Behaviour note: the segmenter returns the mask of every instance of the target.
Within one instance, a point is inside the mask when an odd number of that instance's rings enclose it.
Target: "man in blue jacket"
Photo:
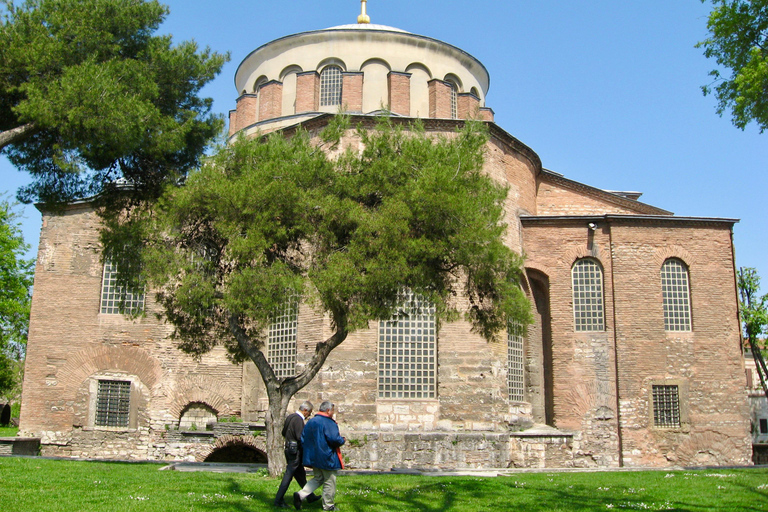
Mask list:
[[[335,413],[335,405],[327,400],[320,404],[318,413],[306,423],[301,438],[303,449],[303,464],[313,468],[313,478],[299,491],[294,494],[294,505],[296,509],[300,509],[303,501],[319,487],[322,486],[323,510],[332,511],[338,510],[334,503],[336,488],[336,473],[342,466],[338,450],[345,442],[345,438],[340,435],[338,426],[333,417]]]

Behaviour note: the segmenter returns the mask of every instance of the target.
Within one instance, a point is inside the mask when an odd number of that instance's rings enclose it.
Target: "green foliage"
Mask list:
[[[709,72],[714,80],[712,84],[702,88],[705,94],[714,93],[718,101],[717,113],[721,115],[727,111],[731,112],[733,125],[743,130],[752,120],[757,124],[761,132],[768,128],[768,97],[765,92],[768,87],[768,59],[766,43],[768,42],[768,0],[712,0],[714,8],[709,17],[707,26],[710,33],[709,37],[696,46],[704,48],[705,57],[713,58],[720,68]]]
[[[424,476],[383,473],[360,475],[341,473],[338,478],[336,502],[340,509],[350,512],[435,511],[484,512],[490,510],[524,510],[530,512],[582,512],[616,510],[649,510],[750,512],[764,509],[768,496],[768,468],[715,470],[595,472],[527,472],[492,478],[469,476]],[[269,510],[280,479],[268,478],[267,472],[231,473],[160,471],[161,464],[92,462],[3,457],[0,461],[0,500],[22,510],[42,512],[66,511],[97,512],[127,511],[144,512],[181,512]],[[294,485],[289,492],[299,489]]]
[[[367,327],[369,321],[391,317],[398,305],[398,293],[407,288],[434,302],[439,319],[455,320],[460,313],[455,296],[461,292],[469,298],[470,307],[465,315],[478,333],[491,340],[506,328],[508,317],[527,324],[529,306],[519,286],[521,258],[504,245],[503,203],[508,191],[481,172],[486,135],[480,123],[470,123],[453,137],[430,137],[418,126],[395,126],[383,118],[374,130],[357,129],[363,151],[345,150],[330,156],[349,120],[341,115],[332,121],[318,143],[302,130],[290,137],[275,132],[262,140],[241,139],[219,151],[204,168],[190,175],[184,187],[170,187],[145,220],[126,229],[149,241],[143,264],[150,282],[160,289],[160,298],[184,350],[200,356],[222,341],[238,361],[247,356],[228,323],[236,317],[256,349],[263,346],[263,335],[276,309],[291,297],[300,296],[331,318],[338,333]]]
[[[156,194],[160,186],[197,166],[207,143],[220,132],[223,122],[220,116],[210,115],[211,100],[198,97],[199,90],[217,75],[228,56],[200,49],[190,40],[173,46],[171,37],[154,35],[168,13],[167,7],[153,0],[1,0],[0,9],[0,130],[4,134],[23,128],[22,134],[1,144],[12,163],[31,173],[35,182],[19,191],[20,199],[53,202],[71,200],[98,193],[122,178],[143,196]]]
[[[743,267],[738,270],[737,280],[740,302],[740,317],[744,331],[744,335],[745,339],[757,343],[766,332],[766,328],[768,325],[768,294],[761,296],[757,296],[760,289],[760,277],[755,268],[745,268]]]
[[[34,261],[22,258],[28,247],[24,242],[19,225],[18,217],[8,202],[0,199],[0,397],[5,396],[11,398],[19,394],[28,329]]]

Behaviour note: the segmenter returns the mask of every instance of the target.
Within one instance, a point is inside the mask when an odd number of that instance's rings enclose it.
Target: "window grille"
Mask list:
[[[342,92],[342,72],[340,67],[336,66],[328,66],[322,70],[320,81],[320,106],[332,106],[341,104]]]
[[[670,428],[680,427],[680,415],[679,392],[677,385],[652,385],[653,401],[654,425],[657,427]]]
[[[510,401],[524,401],[524,337],[523,339],[524,329],[519,323],[510,323],[507,331],[508,337],[508,381],[509,397]]]
[[[670,331],[691,331],[691,316],[688,271],[684,263],[677,259],[669,259],[662,264],[661,273],[662,292],[665,330]]]
[[[402,295],[400,311],[387,321],[379,321],[378,383],[378,398],[431,399],[436,397],[436,326],[434,305],[415,294],[408,292]]]
[[[451,89],[451,119],[458,119],[458,87],[454,82],[449,82]]]
[[[268,334],[268,359],[278,379],[286,378],[295,375],[295,371],[297,348],[298,300],[290,299],[278,308],[273,317]]]
[[[98,383],[95,422],[95,426],[118,427],[129,427],[130,400],[130,391],[131,383],[128,381],[121,381],[99,380]]]
[[[576,331],[604,331],[603,288],[603,277],[601,268],[596,261],[589,259],[583,259],[576,262],[572,270],[573,297],[574,322]]]
[[[108,314],[135,314],[141,312],[144,307],[144,295],[143,291],[139,292],[126,290],[117,284],[117,268],[115,264],[108,260],[104,263],[101,299],[101,313]]]

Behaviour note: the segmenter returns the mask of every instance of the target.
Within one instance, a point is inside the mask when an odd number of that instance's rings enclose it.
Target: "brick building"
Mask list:
[[[396,122],[420,118],[428,133],[450,134],[468,118],[483,119],[490,127],[485,172],[510,188],[506,204],[507,243],[526,257],[524,285],[536,317],[526,333],[512,325],[504,343],[487,343],[461,321],[437,326],[426,307],[417,319],[426,330],[420,369],[391,354],[411,354],[410,326],[383,322],[352,334],[330,357],[314,381],[294,398],[337,402],[341,427],[350,441],[347,451],[352,467],[386,469],[393,467],[595,467],[746,464],[751,458],[750,418],[738,324],[731,219],[679,217],[638,200],[640,193],[600,190],[545,169],[536,153],[495,124],[486,103],[490,75],[477,59],[450,44],[390,27],[360,23],[288,36],[261,46],[244,59],[234,76],[239,97],[229,119],[231,137],[302,126],[316,135],[335,111],[348,111],[355,125],[373,126],[373,115],[387,110]],[[198,361],[180,352],[169,337],[171,329],[154,315],[159,309],[151,292],[129,297],[148,314],[132,319],[117,313],[111,265],[101,260],[95,212],[86,201],[55,212],[44,208],[35,281],[21,417],[21,433],[41,437],[45,455],[104,458],[211,460],[238,445],[263,456],[264,439],[257,434],[268,402],[254,365],[234,366],[218,348]],[[287,376],[306,361],[329,324],[303,303],[276,317],[267,355],[280,373]],[[344,145],[358,144],[352,131],[343,138]],[[234,416],[245,423],[220,422]]]

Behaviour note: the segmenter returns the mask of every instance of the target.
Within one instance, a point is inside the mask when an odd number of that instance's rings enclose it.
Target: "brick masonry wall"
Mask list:
[[[259,98],[259,120],[262,121],[276,118],[282,116],[282,101],[283,83],[275,81],[271,81],[264,84],[260,87],[258,92]]]
[[[320,82],[320,75],[315,71],[310,71],[297,74],[296,94],[296,113],[309,112],[314,112],[318,110],[319,106]]]
[[[22,435],[41,437],[43,443],[83,457],[89,449],[117,456],[134,445],[134,458],[145,458],[150,450],[149,446],[166,425],[178,423],[182,410],[191,402],[204,402],[222,415],[240,414],[242,368],[228,362],[224,349],[218,348],[198,362],[180,352],[170,338],[171,328],[156,319],[157,305],[149,293],[146,298],[147,315],[134,320],[118,315],[100,314],[102,268],[98,238],[99,217],[87,206],[79,204],[58,215],[44,212],[35,278],[35,290],[32,306],[20,424]],[[136,426],[118,431],[92,426],[91,381],[97,377],[132,381],[132,402]],[[107,439],[115,448],[106,447]]]
[[[389,96],[388,100],[389,108],[392,113],[404,116],[410,116],[410,107],[411,101],[410,94],[411,90],[410,79],[411,75],[408,73],[389,72],[388,77],[388,92]]]
[[[479,110],[480,104],[480,100],[474,94],[468,93],[458,93],[457,103],[458,119],[477,119],[481,116]]]
[[[429,117],[434,118],[451,119],[451,87],[449,83],[438,79],[433,79],[428,82],[429,104]]]
[[[641,212],[626,207],[617,205],[606,200],[584,194],[544,180],[540,180],[537,197],[537,206],[535,214],[543,216],[553,215],[632,214]]]
[[[238,100],[234,119],[236,124],[234,132],[239,131],[248,126],[259,121],[258,112],[258,96],[255,94],[243,94]],[[232,116],[230,116],[230,123],[232,120]]]
[[[363,84],[364,74],[361,72],[344,72],[342,75],[342,105],[347,112],[362,113],[363,91]]]
[[[575,458],[592,459],[599,465],[616,465],[620,459],[625,466],[650,466],[749,463],[748,428],[736,311],[730,230],[722,225],[689,226],[612,224],[598,226],[594,233],[583,223],[524,223],[525,250],[528,256],[527,266],[548,275],[550,287],[555,423],[558,428],[581,432]],[[605,331],[589,333],[574,332],[570,270],[576,258],[593,257],[599,261],[604,271]],[[690,266],[691,297],[694,326],[692,333],[668,333],[664,331],[659,269],[666,257],[679,257]],[[680,429],[654,428],[650,400],[650,385],[667,382],[680,383],[682,408],[688,420]]]

